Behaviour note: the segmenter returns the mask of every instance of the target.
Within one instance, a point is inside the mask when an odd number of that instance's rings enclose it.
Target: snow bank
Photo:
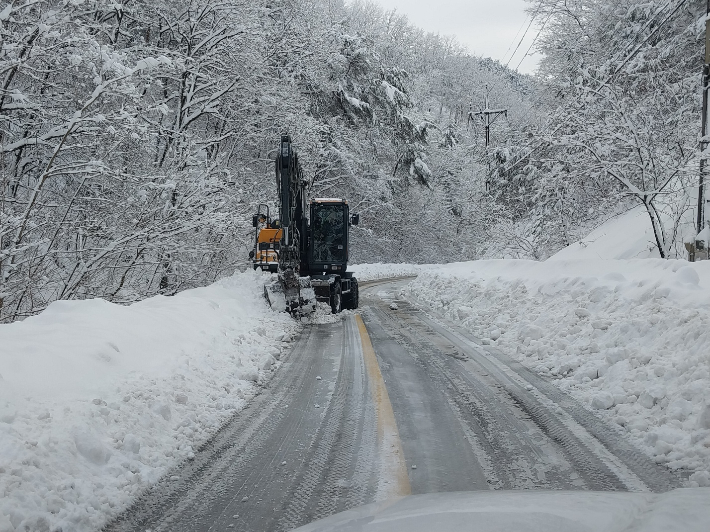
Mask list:
[[[408,264],[391,264],[375,263],[373,264],[361,264],[348,266],[348,270],[353,273],[360,283],[361,282],[398,277],[415,276],[419,274],[422,270],[427,268],[427,266]]]
[[[643,207],[637,206],[626,212],[612,218],[591,232],[584,238],[561,250],[548,260],[613,259],[631,259],[656,258],[660,257],[649,216]],[[683,242],[688,239],[694,240],[695,236],[694,221],[691,211],[687,211],[681,218],[676,229],[678,233],[671,247],[670,257],[686,259],[687,255]],[[676,222],[670,217],[661,212],[661,216],[666,230],[671,230]]]
[[[548,260],[611,259],[660,258],[656,246],[652,228],[648,214],[641,207],[637,207],[608,221],[594,230],[581,240],[561,250]]]
[[[97,300],[55,302],[41,314],[0,328],[0,532],[19,530],[95,530],[111,515],[127,505],[147,484],[155,481],[177,462],[191,458],[194,450],[240,409],[254,393],[257,383],[266,379],[300,326],[287,315],[268,310],[261,293],[261,273],[248,271],[204,288],[187,291],[172,297],[155,297],[127,307]]]
[[[560,387],[584,402],[606,418],[625,428],[633,440],[659,463],[692,471],[691,485],[710,486],[710,261],[693,264],[675,260],[563,260],[559,258],[542,262],[506,260],[459,263],[424,270],[406,290],[407,296],[459,323],[483,339],[539,373],[554,378]]]

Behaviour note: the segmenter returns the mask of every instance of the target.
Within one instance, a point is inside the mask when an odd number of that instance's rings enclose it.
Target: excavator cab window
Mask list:
[[[346,206],[342,204],[319,204],[314,206],[311,223],[312,233],[312,250],[314,263],[333,264],[345,263],[347,259],[346,222],[344,210]]]

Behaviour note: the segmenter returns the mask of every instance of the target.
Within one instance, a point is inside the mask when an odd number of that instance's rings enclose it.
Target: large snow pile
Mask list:
[[[638,206],[608,220],[581,239],[553,255],[549,260],[614,259],[660,258],[649,216],[643,207]],[[684,240],[693,241],[695,236],[695,221],[692,216],[692,211],[686,211],[678,221],[660,212],[666,231],[673,227],[676,234],[668,252],[671,258],[687,258],[687,252],[684,245]]]
[[[648,214],[639,206],[625,213],[613,218],[591,232],[584,238],[561,250],[550,258],[550,260],[603,259],[659,258],[659,254],[655,244],[655,240]]]
[[[156,297],[125,307],[98,300],[55,302],[41,314],[0,328],[0,532],[20,530],[61,530],[74,532],[99,528],[107,516],[126,505],[147,483],[154,482],[173,465],[192,456],[192,452],[245,404],[287,347],[299,325],[287,315],[268,310],[261,293],[262,274],[248,271],[204,288],[187,291],[172,297]]]
[[[418,275],[422,270],[427,268],[427,266],[408,264],[396,264],[374,263],[372,264],[360,264],[348,266],[348,270],[357,278],[359,282],[371,281],[381,279],[387,279],[397,277],[406,277]]]
[[[710,261],[697,263],[674,260],[558,260],[542,262],[507,260],[459,263],[426,270],[406,289],[408,296],[468,328],[487,343],[494,345],[530,368],[557,380],[559,386],[599,411],[601,415],[625,428],[636,443],[660,463],[693,471],[690,482],[710,487]]]

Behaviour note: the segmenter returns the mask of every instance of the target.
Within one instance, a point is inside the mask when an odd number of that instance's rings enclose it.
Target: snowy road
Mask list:
[[[268,386],[192,460],[168,475],[107,531],[286,530],[343,510],[399,494],[498,489],[560,489],[664,491],[679,485],[679,481],[633,448],[615,428],[611,428],[551,384],[451,324],[446,324],[419,311],[397,296],[404,281],[381,281],[364,285],[361,294],[361,316],[348,315],[340,322],[308,326]]]
[[[407,301],[397,298],[397,285],[389,284],[373,288],[365,298],[365,319],[378,352],[397,420],[407,462],[418,465],[410,474],[413,493],[470,489],[558,489],[667,491],[681,482],[627,443],[617,428],[608,426],[593,414],[548,382],[456,326],[443,323],[411,306]],[[484,476],[483,485],[475,472],[481,470]],[[448,465],[459,462],[443,471],[440,464]],[[389,308],[394,301],[397,310]]]

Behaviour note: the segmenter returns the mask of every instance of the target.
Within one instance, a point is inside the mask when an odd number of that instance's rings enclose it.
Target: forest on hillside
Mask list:
[[[639,204],[647,211],[660,257],[677,255],[693,213],[700,155],[699,142],[705,7],[691,0],[530,0],[529,11],[537,23],[535,47],[545,55],[537,76],[522,75],[491,59],[473,56],[452,38],[427,33],[411,25],[403,14],[385,11],[374,2],[331,0],[0,0],[0,323],[38,313],[54,300],[101,297],[121,304],[205,284],[246,266],[253,237],[251,216],[259,203],[275,203],[273,161],[279,136],[288,131],[298,148],[314,196],[346,197],[362,222],[353,232],[353,262],[436,262],[509,257],[544,259],[606,217]],[[478,112],[487,96],[492,106],[509,112],[493,126],[490,146],[486,146]]]

